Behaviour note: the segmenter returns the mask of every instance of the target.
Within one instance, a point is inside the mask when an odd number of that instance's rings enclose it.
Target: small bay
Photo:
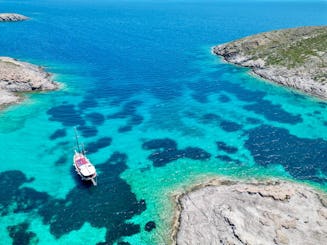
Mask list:
[[[327,3],[323,1],[284,2],[278,1],[94,1],[17,0],[13,1],[0,1],[0,12],[16,12],[30,17],[28,21],[13,23],[0,23],[0,54],[43,66],[55,75],[55,80],[65,84],[61,90],[43,93],[29,93],[22,104],[11,106],[0,112],[0,180],[2,187],[0,191],[0,236],[5,244],[76,244],[168,244],[170,240],[173,213],[172,196],[193,184],[213,176],[228,176],[236,179],[259,178],[281,178],[310,184],[327,192],[327,102],[316,99],[272,84],[249,75],[250,70],[227,64],[210,52],[212,46],[257,33],[278,29],[302,26],[324,25],[327,21]],[[98,170],[98,186],[93,188],[83,184],[73,170],[72,159],[74,148],[74,126],[77,126],[90,158]]]

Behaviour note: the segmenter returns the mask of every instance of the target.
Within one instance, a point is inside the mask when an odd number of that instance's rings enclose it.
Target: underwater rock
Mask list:
[[[141,228],[139,224],[135,224],[129,221],[133,216],[141,214],[146,208],[146,202],[142,199],[138,200],[132,191],[130,185],[119,176],[128,168],[126,164],[127,159],[127,155],[122,153],[114,152],[106,162],[97,165],[97,170],[103,177],[98,180],[99,185],[95,188],[91,188],[85,183],[81,182],[78,176],[72,171],[73,176],[77,178],[76,186],[72,188],[64,198],[55,198],[50,196],[44,192],[40,192],[32,188],[26,187],[22,187],[22,185],[31,181],[21,171],[10,171],[0,172],[0,185],[7,188],[0,188],[0,216],[8,216],[14,213],[27,213],[34,216],[37,214],[41,216],[44,224],[49,226],[51,234],[58,238],[75,230],[79,230],[85,223],[90,223],[93,227],[102,228],[106,228],[106,241],[98,244],[113,244],[120,241],[122,237],[130,236],[140,232]],[[37,244],[34,233],[28,231],[28,223],[23,223],[18,225],[8,227],[9,235],[13,238],[14,244]],[[108,143],[110,138],[105,138],[104,143]]]
[[[224,121],[221,121],[220,126],[224,131],[229,132],[234,132],[239,130],[242,129],[242,125],[235,122],[230,121],[226,120],[222,120]]]
[[[145,199],[137,200],[136,195],[131,191],[131,186],[119,176],[128,168],[126,164],[127,155],[121,153],[115,152],[111,156],[105,163],[97,164],[97,170],[103,177],[98,179],[98,187],[89,189],[89,186],[85,185],[78,180],[78,184],[68,193],[64,199],[52,199],[44,205],[40,207],[37,211],[42,216],[44,224],[49,225],[51,234],[58,238],[72,231],[80,229],[86,222],[97,228],[106,228],[106,241],[98,244],[113,244],[118,241],[121,237],[129,236],[140,232],[140,225],[132,223],[128,220],[141,213],[146,209]]]
[[[49,136],[50,140],[54,140],[58,138],[64,137],[68,134],[67,133],[65,129],[60,129],[56,130],[50,137]]]
[[[121,133],[128,132],[132,130],[134,126],[140,125],[143,122],[144,118],[140,115],[136,114],[137,108],[143,104],[143,101],[134,100],[126,103],[121,110],[111,115],[106,116],[109,119],[128,119],[126,125],[122,126],[118,129],[118,132]]]
[[[27,187],[22,187],[23,184],[32,181],[31,179],[27,179],[25,175],[20,171],[15,171],[14,170],[10,171],[0,172],[0,186],[4,187],[6,188],[0,188],[0,215],[4,216],[11,212],[15,213],[26,212],[33,210],[39,207],[48,201],[49,197],[47,193],[43,192],[39,192],[31,188]]]
[[[223,151],[227,153],[233,154],[237,152],[238,150],[238,148],[236,147],[230,146],[225,143],[226,142],[219,141],[217,142],[216,143],[218,149]]]
[[[294,177],[298,179],[303,179],[315,181],[323,183],[327,181],[320,173],[327,174],[327,141],[321,138],[316,139],[304,138],[300,138],[290,133],[287,129],[267,125],[263,125],[247,131],[248,137],[245,143],[245,147],[250,151],[256,163],[263,166],[267,166],[271,164],[281,164],[284,168],[287,171]]]
[[[243,106],[244,109],[255,112],[255,113],[264,115],[268,120],[284,123],[293,124],[301,123],[303,120],[300,114],[293,114],[288,112],[284,110],[283,109],[281,105],[275,105],[270,102],[270,101],[262,99],[262,100],[252,104]]]
[[[105,122],[105,118],[104,115],[101,114],[96,112],[92,112],[94,113],[89,113],[85,115],[85,117],[86,119],[91,121],[93,125],[101,125]]]
[[[211,156],[211,154],[198,147],[187,147],[184,149],[178,149],[177,144],[174,140],[167,138],[162,139],[156,139],[150,140],[144,143],[143,144],[143,149],[148,150],[155,150],[149,155],[148,159],[153,162],[153,166],[157,167],[161,167],[171,162],[181,158],[187,158],[195,160],[208,160]]]
[[[222,103],[228,103],[231,99],[227,96],[223,94],[221,95],[220,96],[218,100]]]
[[[16,225],[12,226],[8,226],[7,229],[9,233],[9,235],[13,240],[13,241],[12,245],[25,245],[38,244],[38,240],[39,241],[35,233],[27,230],[29,226],[30,225],[26,222]]]
[[[227,155],[219,155],[217,156],[216,157],[216,158],[226,162],[233,162],[233,159]]]
[[[62,156],[58,158],[58,159],[55,163],[56,166],[62,165],[68,162],[68,158],[67,155],[62,155]]]
[[[154,221],[150,221],[146,223],[145,228],[144,226],[145,231],[149,232],[156,228],[156,223]]]
[[[75,105],[71,104],[64,104],[57,106],[53,107],[47,111],[47,113],[50,117],[49,118],[50,121],[56,121],[62,123],[63,126],[69,126],[69,127],[78,125],[82,126],[86,123],[84,119],[82,118],[80,110],[76,109]]]
[[[103,137],[99,139],[96,142],[92,142],[88,144],[86,148],[88,153],[95,153],[99,150],[106,147],[111,145],[112,141],[112,138],[108,137]]]
[[[77,130],[80,131],[83,137],[92,137],[97,135],[98,131],[96,127],[90,126],[89,126],[82,125],[77,127]]]

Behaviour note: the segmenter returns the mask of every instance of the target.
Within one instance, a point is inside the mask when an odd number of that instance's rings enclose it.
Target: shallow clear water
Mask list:
[[[327,4],[323,2],[284,3],[201,1],[183,2],[99,1],[91,4],[86,1],[0,1],[0,12],[17,12],[30,16],[31,20],[25,22],[0,24],[0,39],[1,55],[11,56],[45,66],[65,87],[57,92],[29,94],[23,105],[12,106],[0,113],[0,182],[3,187],[0,191],[0,236],[5,244],[26,244],[30,243],[49,244],[126,244],[167,244],[169,240],[173,210],[171,195],[206,177],[223,175],[235,178],[279,177],[308,182],[326,191],[327,157],[327,104],[250,76],[248,70],[223,63],[219,58],[212,55],[210,49],[213,45],[263,31],[307,25],[321,25],[327,22]],[[88,151],[88,155],[99,171],[98,187],[94,188],[82,183],[71,168],[74,143],[73,126],[77,126]],[[145,227],[149,221],[154,221],[156,228],[146,232]]]

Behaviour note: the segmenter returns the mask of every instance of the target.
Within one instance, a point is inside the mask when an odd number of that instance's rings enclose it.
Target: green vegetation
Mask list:
[[[304,64],[309,60],[316,57],[321,61],[321,66],[325,66],[323,59],[322,60],[318,52],[325,52],[327,49],[327,32],[323,33],[319,33],[312,37],[304,38],[298,41],[290,43],[286,46],[281,46],[275,49],[273,53],[269,54],[266,59],[268,65],[279,65],[286,66],[289,68],[294,68],[300,65]]]

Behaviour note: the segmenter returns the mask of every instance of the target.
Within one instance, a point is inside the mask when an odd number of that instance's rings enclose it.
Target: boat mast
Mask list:
[[[82,154],[86,156],[86,151],[83,143],[81,144],[82,148]]]
[[[76,141],[78,152],[81,153],[80,145],[78,139],[78,135],[76,127],[74,127],[74,129]]]

